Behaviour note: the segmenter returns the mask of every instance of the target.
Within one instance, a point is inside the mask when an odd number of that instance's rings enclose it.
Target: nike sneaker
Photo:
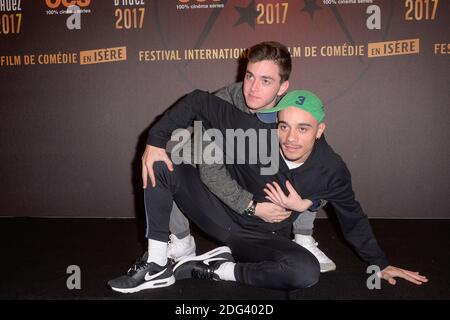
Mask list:
[[[172,264],[169,259],[165,266],[161,266],[153,262],[147,262],[148,252],[143,257],[137,260],[129,269],[126,274],[108,281],[108,285],[112,290],[123,293],[134,293],[142,290],[165,287],[172,285],[176,281],[173,273]]]
[[[188,257],[179,261],[177,264],[175,264],[173,269],[176,280],[189,279],[189,278],[196,279],[220,280],[219,276],[215,272],[223,262],[234,262],[231,252],[230,247],[222,246],[214,249],[201,255],[193,257]]]
[[[318,244],[312,236],[296,234],[294,241],[312,253],[316,257],[319,262],[320,266],[320,272],[323,273],[332,271],[336,270],[336,265],[323,251],[318,248]]]
[[[195,256],[196,252],[196,246],[194,237],[191,235],[186,236],[185,238],[179,239],[173,234],[169,234],[169,240],[167,250],[167,257],[177,262],[187,257]]]

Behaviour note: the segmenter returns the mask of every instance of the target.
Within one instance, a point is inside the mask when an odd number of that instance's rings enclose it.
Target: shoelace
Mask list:
[[[173,259],[174,258],[169,256],[171,256],[173,251],[176,251],[176,247],[178,247],[180,246],[177,240],[175,239],[174,241],[175,236],[171,234],[172,235],[169,235],[168,247],[167,252],[169,257]]]
[[[148,263],[144,261],[140,260],[138,260],[132,265],[127,272],[128,275],[132,275],[145,268],[148,266]]]

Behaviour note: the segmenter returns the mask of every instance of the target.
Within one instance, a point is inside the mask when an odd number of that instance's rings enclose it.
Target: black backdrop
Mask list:
[[[306,1],[211,0],[117,1],[0,0],[0,216],[132,217],[139,213],[142,193],[139,178],[139,161],[148,127],[154,118],[180,97],[195,88],[212,91],[237,80],[239,51],[265,39],[284,42],[291,50],[294,62],[291,88],[303,88],[316,92],[325,103],[327,114],[327,138],[348,164],[352,174],[357,197],[370,217],[449,218],[449,90],[448,85],[449,55],[449,1],[353,1]],[[77,5],[81,12],[66,14],[65,5]],[[88,50],[99,50],[96,55]]]

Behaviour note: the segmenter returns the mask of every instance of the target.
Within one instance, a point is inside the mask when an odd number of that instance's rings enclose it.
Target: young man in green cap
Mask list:
[[[283,214],[261,217],[253,209],[242,215],[237,215],[211,193],[202,183],[195,168],[187,164],[175,165],[170,172],[164,163],[155,163],[152,173],[156,181],[156,187],[145,189],[145,201],[147,208],[147,238],[162,242],[168,237],[171,205],[173,200],[203,231],[227,245],[215,249],[200,256],[185,258],[172,267],[169,260],[165,264],[148,262],[147,258],[151,256],[157,261],[165,257],[165,250],[152,249],[124,275],[109,282],[110,287],[119,292],[135,292],[144,289],[167,286],[178,280],[188,278],[236,281],[251,285],[277,289],[290,290],[309,287],[318,281],[320,273],[319,263],[309,251],[291,241],[289,236],[292,221],[319,199],[327,200],[334,205],[344,236],[365,261],[380,268],[380,276],[394,284],[396,276],[417,284],[429,281],[418,273],[390,266],[384,253],[373,236],[367,217],[354,197],[349,172],[344,162],[327,143],[323,134],[325,129],[323,104],[315,95],[308,91],[296,90],[284,96],[273,111],[279,111],[278,116],[279,148],[270,154],[271,161],[279,166],[277,170],[267,173],[261,163],[246,162],[242,164],[228,163],[227,168],[242,186],[254,194],[252,209],[258,203],[268,200],[289,210]],[[207,93],[197,90],[182,99],[161,118],[149,132],[148,144],[162,150],[176,128],[188,126],[193,120],[201,120],[206,129],[216,128],[225,136],[228,129],[252,130],[257,127],[259,133],[265,130],[275,129],[275,125],[262,123],[253,115],[243,114],[222,100]],[[239,152],[244,153],[247,160],[252,158],[252,146],[247,146],[232,155],[237,158]],[[273,143],[271,135],[259,135],[258,146]],[[225,150],[228,156],[231,150]]]

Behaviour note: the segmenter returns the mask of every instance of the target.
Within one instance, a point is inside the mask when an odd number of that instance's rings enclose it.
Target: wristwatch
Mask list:
[[[253,216],[255,215],[255,211],[257,203],[257,201],[253,200],[252,199],[252,204],[246,209],[243,211],[243,214],[249,216]]]

